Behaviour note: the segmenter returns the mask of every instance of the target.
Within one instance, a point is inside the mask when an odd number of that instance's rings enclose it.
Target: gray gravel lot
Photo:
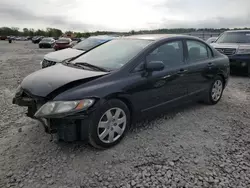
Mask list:
[[[43,128],[40,124],[24,116],[26,109],[12,105],[11,101],[16,88],[22,79],[27,75],[39,69],[39,63],[45,54],[53,49],[38,49],[38,46],[29,42],[18,42],[10,44],[6,41],[0,41],[0,154],[0,187],[55,188],[67,188],[104,187],[108,188],[117,187],[152,187],[156,188],[171,187],[230,187],[235,188],[250,187],[250,79],[246,77],[231,77],[230,81],[221,101],[216,106],[209,106],[201,104],[195,104],[175,110],[175,112],[169,113],[138,123],[137,127],[130,131],[121,143],[113,148],[103,151],[96,150],[84,143],[59,143],[55,141],[49,142],[50,136],[43,132]]]

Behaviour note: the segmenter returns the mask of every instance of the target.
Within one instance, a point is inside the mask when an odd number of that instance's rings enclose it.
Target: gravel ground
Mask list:
[[[39,69],[39,63],[45,54],[53,50],[49,49],[38,49],[37,45],[27,42],[18,42],[10,44],[5,41],[0,41],[0,123],[0,187],[56,188],[115,187],[152,187],[156,188],[171,187],[230,187],[235,188],[250,187],[250,82],[250,78],[232,76],[221,101],[216,106],[208,106],[201,104],[193,104],[148,120],[137,123],[137,127],[130,131],[121,143],[115,147],[104,151],[96,150],[84,143],[59,143],[55,141],[49,142],[50,136],[43,132],[43,128],[40,124],[24,116],[26,109],[11,104],[13,94],[20,81],[28,74]]]

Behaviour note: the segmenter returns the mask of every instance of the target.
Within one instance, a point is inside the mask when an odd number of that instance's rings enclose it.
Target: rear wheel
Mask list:
[[[207,104],[211,104],[212,105],[217,104],[220,100],[222,96],[224,88],[223,78],[221,76],[217,76],[214,80],[212,84],[211,85],[206,97],[205,101]]]
[[[89,141],[91,145],[97,148],[108,148],[118,144],[125,135],[127,131],[130,124],[130,112],[127,106],[121,101],[116,99],[112,99],[112,100],[107,101],[102,107],[95,112],[91,118],[92,121],[91,121],[89,129]]]

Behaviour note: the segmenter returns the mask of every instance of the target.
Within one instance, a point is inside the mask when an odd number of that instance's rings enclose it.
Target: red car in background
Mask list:
[[[73,45],[72,40],[69,38],[59,38],[55,43],[54,47],[55,51],[63,49],[72,47]]]

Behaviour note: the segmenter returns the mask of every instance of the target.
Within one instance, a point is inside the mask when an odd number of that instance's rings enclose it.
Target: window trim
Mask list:
[[[132,69],[131,73],[136,73],[145,71],[145,66],[147,62],[146,61],[146,57],[156,49],[163,45],[168,44],[166,43],[171,43],[176,41],[180,41],[182,44],[183,53],[183,57],[182,62],[183,60],[183,64],[184,66],[187,62],[187,60],[185,50],[185,43],[183,38],[179,39],[173,39],[166,41],[163,42],[158,44],[145,54],[143,56],[138,62],[140,62]],[[140,65],[143,61],[144,67],[142,70],[135,71],[136,67]]]
[[[184,40],[185,44],[185,46],[186,50],[185,48],[186,54],[186,60],[189,64],[192,63],[198,62],[200,61],[204,61],[214,57],[214,55],[213,51],[206,43],[199,40],[193,39],[186,39]],[[207,53],[207,58],[205,58],[197,60],[191,62],[189,58],[188,45],[188,43],[186,42],[191,41],[203,44],[205,46]],[[210,50],[211,54],[211,56],[210,58],[208,50]]]

